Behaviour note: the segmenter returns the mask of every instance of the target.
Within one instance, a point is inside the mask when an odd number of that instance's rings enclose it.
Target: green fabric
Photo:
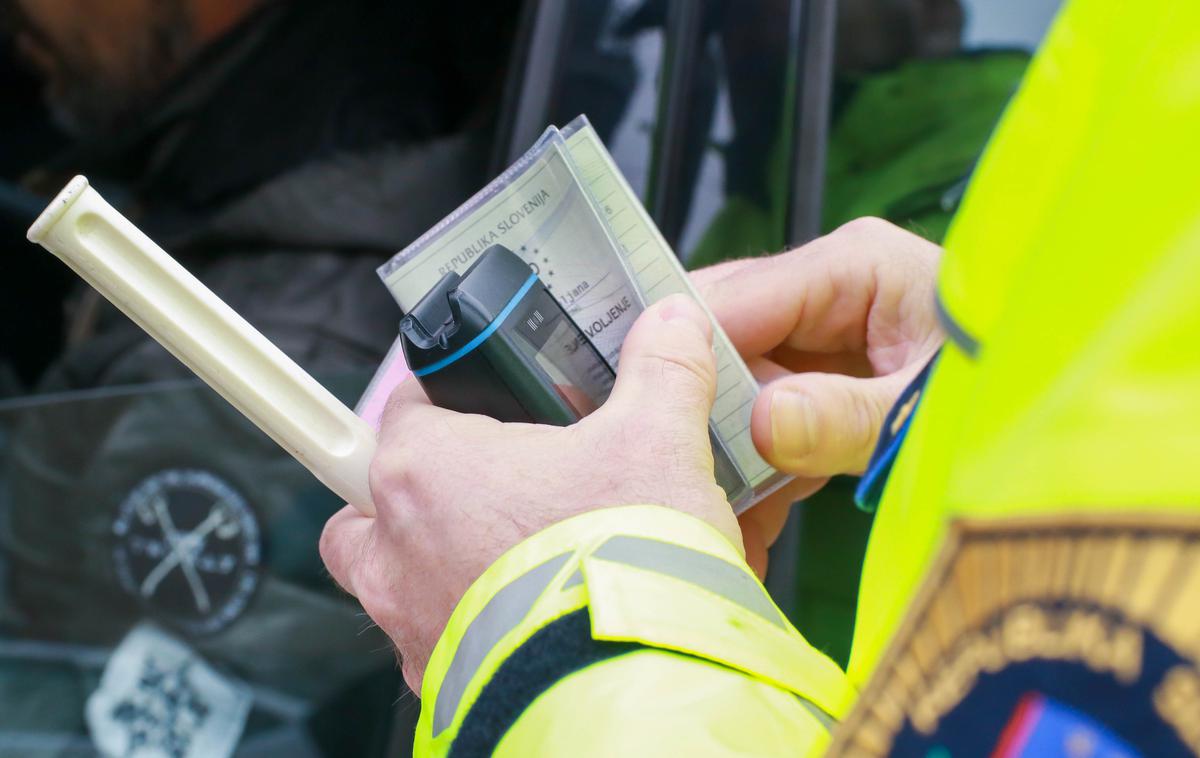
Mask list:
[[[793,623],[813,646],[845,667],[849,658],[861,569],[873,516],[854,507],[853,497],[857,479],[852,477],[836,477],[822,490],[799,505],[799,537],[797,549],[796,592]]]
[[[702,268],[723,261],[757,256],[767,252],[779,251],[783,246],[783,213],[782,202],[777,209],[766,209],[749,199],[738,196],[731,196],[722,210],[717,213],[702,239],[687,260],[688,267],[692,269]]]
[[[888,73],[865,78],[851,85],[855,89],[838,115],[830,135],[823,223],[826,232],[859,216],[880,216],[940,244],[958,201],[956,189],[967,178],[1010,97],[1016,89],[1028,63],[1028,55],[1017,52],[999,52],[936,60],[912,61]]]
[[[958,200],[958,189],[966,179],[1028,63],[1026,53],[1006,51],[967,55],[946,59],[912,61],[888,71],[841,82],[837,95],[841,103],[831,129],[823,217],[824,232],[860,216],[880,216],[940,244]],[[730,196],[688,258],[689,267],[698,268],[722,261],[777,251],[784,246],[787,177],[784,151],[789,141],[778,138],[768,154],[766,205],[739,195]]]
[[[892,70],[843,82],[837,94],[840,101],[830,135],[823,226],[826,232],[860,216],[880,216],[940,244],[959,200],[959,193],[1030,60],[1026,53],[1005,51],[908,62]],[[853,507],[854,479],[840,477],[801,506],[794,622],[812,645],[844,665],[849,655],[862,561],[872,518]],[[783,246],[787,162],[781,158],[785,140],[778,140],[771,153],[775,157],[766,175],[772,186],[767,207],[741,196],[732,196],[714,220],[688,261],[692,268],[778,250]]]

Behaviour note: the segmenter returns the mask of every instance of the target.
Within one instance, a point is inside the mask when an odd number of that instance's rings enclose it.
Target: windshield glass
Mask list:
[[[235,734],[240,755],[361,755],[388,742],[389,716],[402,688],[389,642],[329,580],[316,549],[323,522],[341,505],[309,473],[205,386],[187,381],[134,388],[121,388],[38,397],[0,404],[0,755],[89,755],[105,733],[176,732],[179,743],[193,744],[223,732]],[[367,377],[342,376],[324,383],[352,404]],[[345,730],[341,717],[353,717],[356,729]]]

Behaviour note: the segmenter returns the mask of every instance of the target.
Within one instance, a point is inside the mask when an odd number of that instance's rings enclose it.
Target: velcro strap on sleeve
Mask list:
[[[790,691],[812,703],[833,719],[841,719],[854,700],[854,691],[835,662],[811,646],[785,618],[747,566],[704,551],[654,539],[621,535],[612,537],[583,559],[582,572],[588,593],[593,639],[612,641],[631,641],[686,653],[731,667]]]
[[[422,711],[416,734],[417,755],[447,754],[468,714],[499,669],[539,632],[563,617],[590,618],[590,635],[596,647],[609,651],[627,649],[629,644],[669,649],[717,662],[791,691],[833,719],[842,717],[854,695],[837,665],[810,646],[782,615],[732,544],[711,526],[691,516],[660,506],[627,506],[590,512],[547,528],[507,552],[472,585],[455,610],[428,664],[422,689]],[[563,661],[555,670],[566,672],[578,667]],[[527,668],[508,666],[506,677]],[[541,645],[558,637],[543,634]],[[591,654],[581,656],[593,662],[600,659]]]

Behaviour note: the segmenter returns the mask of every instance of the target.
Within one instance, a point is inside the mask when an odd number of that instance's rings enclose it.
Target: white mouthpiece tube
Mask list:
[[[331,490],[367,516],[376,513],[368,485],[368,469],[377,443],[372,429],[108,203],[80,176],[76,176],[41,214],[28,231],[27,238],[52,252],[186,365],[308,469]]]

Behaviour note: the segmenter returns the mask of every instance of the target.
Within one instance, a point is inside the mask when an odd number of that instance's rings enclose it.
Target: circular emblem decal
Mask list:
[[[244,497],[224,481],[208,471],[191,469],[170,469],[156,473],[139,483],[120,504],[112,529],[116,541],[113,556],[119,581],[151,614],[192,634],[210,634],[224,628],[242,614],[260,579],[261,540],[258,522]]]
[[[943,758],[989,757],[1165,758],[1200,755],[1200,669],[1196,609],[1200,604],[1200,519],[1181,516],[1104,514],[956,522],[946,547],[853,712],[841,725],[828,756]]]

